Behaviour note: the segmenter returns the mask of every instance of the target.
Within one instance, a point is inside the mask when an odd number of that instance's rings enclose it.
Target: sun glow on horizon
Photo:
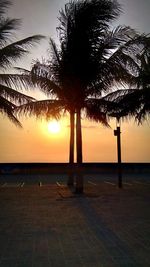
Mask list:
[[[59,122],[54,120],[49,122],[48,121],[47,128],[49,133],[53,134],[57,134],[61,131],[61,127]]]
[[[68,126],[67,128],[68,122],[68,118],[66,115],[66,117],[59,119],[61,120],[52,119],[48,120],[48,121],[44,119],[40,122],[39,123],[39,137],[42,134],[43,137],[49,140],[48,142],[52,139],[57,139],[57,143],[60,138],[60,140],[64,139],[69,138],[69,134],[70,132]]]

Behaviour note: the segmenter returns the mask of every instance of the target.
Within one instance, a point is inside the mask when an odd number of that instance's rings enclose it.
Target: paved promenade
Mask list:
[[[85,193],[83,197],[75,197],[67,187],[60,184],[32,185],[3,183],[0,187],[0,267],[103,267],[150,267],[150,182],[125,184],[123,189],[119,190],[113,183],[106,183],[102,181],[96,184],[86,182],[85,189]]]

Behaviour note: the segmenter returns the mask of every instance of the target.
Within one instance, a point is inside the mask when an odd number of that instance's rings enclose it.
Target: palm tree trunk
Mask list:
[[[74,112],[70,112],[70,148],[69,159],[69,163],[72,163],[70,164],[74,163],[74,118],[75,120],[74,116]]]
[[[80,108],[77,112],[76,123],[76,146],[77,150],[76,148],[77,154],[77,169],[76,184],[76,188],[75,193],[79,194],[83,193],[83,174],[81,173],[82,157],[82,137],[81,120],[81,111]]]
[[[82,164],[82,139],[81,124],[81,111],[79,110],[77,111],[76,126],[76,138],[77,154],[77,162],[78,164]]]
[[[69,163],[70,167],[68,180],[67,183],[69,186],[73,186],[74,184],[74,180],[73,173],[72,169],[74,161],[74,118],[75,120],[74,112],[71,111],[70,114],[70,144],[69,159]]]

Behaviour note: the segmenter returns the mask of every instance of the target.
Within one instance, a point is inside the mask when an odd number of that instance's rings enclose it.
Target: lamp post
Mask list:
[[[118,119],[117,122],[116,129],[114,131],[114,136],[118,137],[117,138],[117,148],[118,164],[118,187],[121,188],[122,188],[122,173],[121,158],[121,137],[120,124]]]

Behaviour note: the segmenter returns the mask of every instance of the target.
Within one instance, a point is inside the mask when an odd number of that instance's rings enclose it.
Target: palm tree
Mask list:
[[[37,101],[33,101],[27,104],[22,105],[18,108],[16,110],[18,114],[30,115],[34,115],[38,118],[40,117],[44,117],[47,119],[54,118],[58,119],[67,112],[70,116],[70,139],[69,158],[69,162],[71,166],[74,162],[74,130],[76,109],[75,108],[75,100],[76,96],[74,91],[70,89],[76,84],[73,84],[71,79],[69,79],[68,75],[68,71],[65,66],[66,62],[66,51],[62,48],[61,52],[57,49],[56,45],[52,39],[50,39],[51,53],[52,57],[48,64],[38,61],[34,64],[31,71],[24,69],[17,68],[22,72],[21,76],[19,75],[12,78],[16,78],[15,82],[22,82],[31,88],[33,88],[33,86],[37,86],[44,92],[48,99],[44,100]],[[70,173],[68,181],[68,185],[73,185],[74,182],[72,169],[70,167]],[[107,125],[104,118],[104,113],[100,114],[99,112],[99,118],[97,115],[97,120],[101,121]],[[90,115],[90,101],[85,105],[88,105],[89,113]]]
[[[15,42],[11,42],[14,36],[15,29],[16,30],[20,24],[20,20],[14,19],[5,18],[5,13],[9,6],[10,6],[11,2],[6,0],[0,0],[0,67],[1,71],[0,76],[0,112],[7,115],[9,119],[11,119],[17,126],[21,126],[21,125],[17,118],[14,116],[13,111],[17,104],[28,103],[34,99],[11,88],[12,82],[16,87],[15,79],[15,75],[6,74],[2,73],[7,70],[8,67],[11,67],[14,62],[19,59],[24,55],[28,54],[28,49],[40,41],[43,36],[39,35],[32,36]]]
[[[117,18],[120,12],[120,5],[115,1],[90,1],[75,1],[71,2],[65,6],[65,10],[60,12],[60,20],[61,24],[59,28],[60,32],[60,36],[61,46],[66,52],[65,68],[72,82],[72,86],[70,86],[74,92],[74,100],[76,116],[76,125],[77,163],[82,165],[82,144],[81,121],[81,111],[83,110],[88,118],[97,120],[102,122],[106,125],[108,125],[106,116],[107,108],[112,106],[112,103],[102,97],[103,93],[108,93],[114,85],[120,83],[125,84],[134,82],[135,77],[134,72],[138,70],[139,66],[136,57],[140,50],[138,46],[143,44],[145,41],[145,35],[140,35],[134,30],[129,27],[118,26],[115,30],[111,30],[111,24],[114,19]],[[81,176],[77,183],[76,192],[83,192],[83,182]]]
[[[40,101],[23,105],[20,109],[25,113],[35,114],[37,116],[45,115],[52,116],[60,115],[62,109],[70,113],[71,131],[70,151],[73,152],[74,142],[74,119],[76,114],[76,134],[77,156],[77,162],[79,166],[82,164],[82,143],[81,120],[81,111],[87,118],[99,121],[108,127],[107,116],[106,114],[108,107],[114,107],[112,102],[103,97],[103,94],[108,94],[113,86],[120,83],[125,84],[134,81],[134,72],[138,71],[139,65],[135,59],[138,52],[138,45],[144,43],[145,35],[140,35],[134,30],[129,27],[123,26],[119,26],[115,29],[111,30],[110,24],[120,13],[120,6],[116,1],[106,0],[92,0],[88,1],[72,1],[65,5],[65,9],[60,11],[60,24],[58,29],[60,40],[60,49],[57,49],[55,43],[51,40],[53,56],[49,65],[39,67],[36,63],[29,75],[32,79],[32,82],[38,84],[42,90],[46,92],[49,96],[51,95],[55,96],[55,99]],[[76,193],[83,193],[83,179],[82,174],[78,173],[76,184]],[[74,155],[70,153],[70,160]]]
[[[66,14],[62,10],[60,13],[60,25],[59,29],[60,35],[61,50],[58,51],[55,44],[51,39],[51,43],[53,54],[53,58],[49,68],[50,75],[43,71],[41,64],[35,64],[31,72],[32,80],[33,83],[37,82],[44,91],[48,92],[57,96],[57,101],[55,98],[55,106],[58,102],[64,109],[64,102],[65,104],[65,108],[70,114],[70,123],[71,127],[70,142],[70,157],[69,162],[72,163],[74,162],[74,122],[75,112],[77,115],[77,162],[82,164],[82,148],[80,144],[82,139],[81,134],[81,128],[80,107],[78,110],[75,108],[75,104],[79,106],[79,102],[80,96],[79,94],[81,85],[80,84],[80,77],[77,76],[72,68],[72,56],[74,52],[71,48],[74,40],[77,45],[78,38],[81,34],[81,31],[78,27],[77,32],[79,31],[79,36],[74,36],[74,32],[65,37],[66,31],[60,26],[64,25],[64,22],[69,24],[72,16],[74,16],[74,12],[75,8],[78,12],[82,11],[82,15],[79,16],[82,20],[79,24],[83,26],[83,21],[82,16],[84,15],[84,9],[86,12],[86,3],[75,2],[71,2],[65,6]],[[93,9],[92,16],[99,15],[94,13],[97,9],[100,14],[98,18],[100,18],[100,22],[98,23],[103,29],[107,28],[107,21],[112,20],[117,14],[119,6],[109,1],[105,4],[103,0],[103,6],[97,1]],[[41,101],[37,103],[32,103],[27,106],[22,106],[22,112],[24,109],[24,113],[28,112],[35,113],[39,116],[39,112],[36,112],[35,106],[41,105],[40,109],[43,114],[42,109],[47,108]],[[85,68],[86,64],[90,64],[88,68],[88,74],[86,69],[84,76],[86,82],[86,75],[90,75],[90,82],[92,79],[91,72],[90,68],[93,69],[95,63],[89,62],[88,61],[84,62],[86,59],[86,53],[83,59],[82,65],[80,68],[80,72],[82,67]],[[90,45],[86,47],[88,55],[92,52]],[[88,35],[86,34],[83,39],[85,46],[88,39]],[[86,15],[86,20],[89,13],[89,8],[92,9],[93,1],[88,8],[88,11]],[[54,104],[50,100],[49,104],[50,104],[53,109]],[[82,28],[86,33],[86,24]],[[77,62],[73,62],[75,68],[81,65],[76,66]],[[73,30],[71,21],[70,27],[71,32]],[[78,49],[75,53],[83,52]],[[87,28],[89,31],[91,21]],[[90,87],[88,94],[92,92]],[[69,41],[66,46],[67,37]],[[102,119],[104,122],[104,113]],[[101,7],[104,9],[100,12]],[[43,110],[43,111],[47,113],[47,110]],[[61,101],[57,102],[58,98]],[[102,116],[99,116],[100,121]],[[72,36],[73,37],[73,41],[71,41]],[[45,104],[48,104],[47,100]],[[51,111],[51,116],[53,113]],[[80,74],[83,76],[83,73]],[[83,44],[82,49],[83,51]]]

